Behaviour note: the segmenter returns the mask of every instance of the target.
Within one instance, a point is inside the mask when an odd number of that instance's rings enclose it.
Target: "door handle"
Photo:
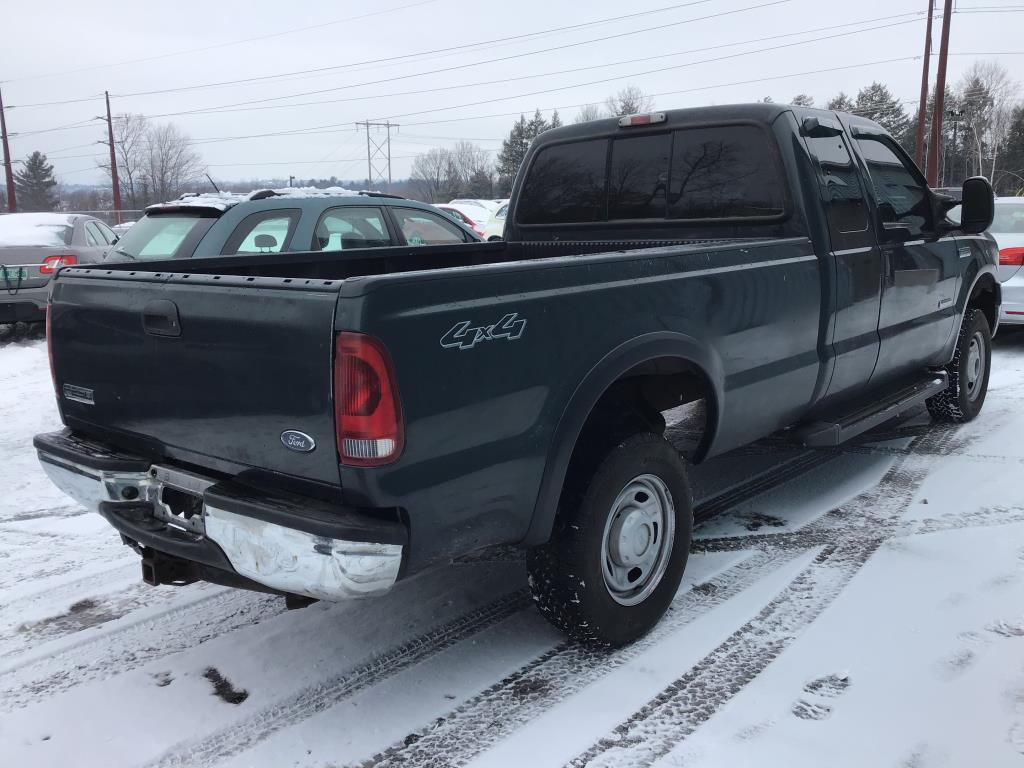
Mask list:
[[[181,336],[181,326],[178,308],[172,301],[161,299],[152,301],[145,305],[142,315],[143,327],[146,333],[157,336],[176,337]]]

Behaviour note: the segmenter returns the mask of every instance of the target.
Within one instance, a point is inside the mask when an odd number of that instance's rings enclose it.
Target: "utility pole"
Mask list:
[[[109,96],[109,92],[105,91],[106,111],[106,119],[108,130],[108,135],[112,183],[113,201],[115,211],[116,223],[119,224],[123,221],[121,215],[122,206],[116,158],[116,151],[115,147]]]
[[[366,131],[367,145],[367,190],[371,189],[376,183],[385,184],[386,191],[390,191],[392,179],[391,164],[390,135],[392,128],[398,129],[400,124],[393,124],[389,121],[379,122],[362,121],[354,123],[358,127],[364,127]],[[379,140],[371,136],[371,128],[386,128],[385,138]]]
[[[927,108],[928,83],[930,59],[934,0],[927,0],[928,5],[925,46],[922,67],[922,77],[915,145],[915,159],[919,168],[925,169],[925,131]]]
[[[2,143],[8,212],[12,213],[16,212],[16,199],[15,186],[13,176],[13,164],[10,154],[3,102],[2,97],[2,92],[0,92],[0,143]]]
[[[938,173],[938,154],[941,143],[941,136],[944,113],[944,101],[949,40],[952,11],[952,0],[944,0],[943,25],[940,46],[936,85],[932,119],[932,133],[930,145],[928,149],[927,178],[929,186],[936,186]]]

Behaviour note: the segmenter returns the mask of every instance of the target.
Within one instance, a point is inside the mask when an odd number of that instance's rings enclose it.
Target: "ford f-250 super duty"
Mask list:
[[[944,216],[959,200],[932,192],[903,150],[878,125],[853,115],[763,104],[673,111],[592,122],[548,131],[534,142],[513,187],[504,242],[202,258],[62,269],[53,282],[48,334],[55,387],[66,429],[34,438],[40,460],[56,484],[103,516],[142,557],[144,579],[153,584],[205,580],[325,600],[378,593],[424,568],[493,544],[527,547],[531,587],[542,613],[576,639],[613,645],[629,642],[654,625],[672,599],[685,568],[693,520],[685,466],[783,429],[809,446],[833,446],[924,401],[937,419],[968,421],[983,407],[1000,304],[996,245],[983,233],[993,216],[992,190],[983,178],[965,182],[959,223]],[[674,446],[664,439],[665,412],[675,408],[693,442]]]

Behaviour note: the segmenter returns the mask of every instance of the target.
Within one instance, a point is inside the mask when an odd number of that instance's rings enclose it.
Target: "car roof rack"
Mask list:
[[[358,194],[371,197],[401,199],[403,200],[408,199],[403,196],[395,194],[383,192],[366,190],[360,190]]]

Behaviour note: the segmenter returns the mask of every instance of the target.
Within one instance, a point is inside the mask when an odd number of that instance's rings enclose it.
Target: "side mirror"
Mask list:
[[[258,234],[254,239],[254,246],[261,249],[274,249],[277,245],[277,241],[274,236],[267,234]]]
[[[993,189],[987,178],[980,176],[965,179],[962,190],[962,203],[960,219],[960,229],[969,234],[977,234],[986,230],[991,226],[994,216],[994,196]]]
[[[118,243],[121,238],[117,234],[110,243],[110,245],[114,245]]]

